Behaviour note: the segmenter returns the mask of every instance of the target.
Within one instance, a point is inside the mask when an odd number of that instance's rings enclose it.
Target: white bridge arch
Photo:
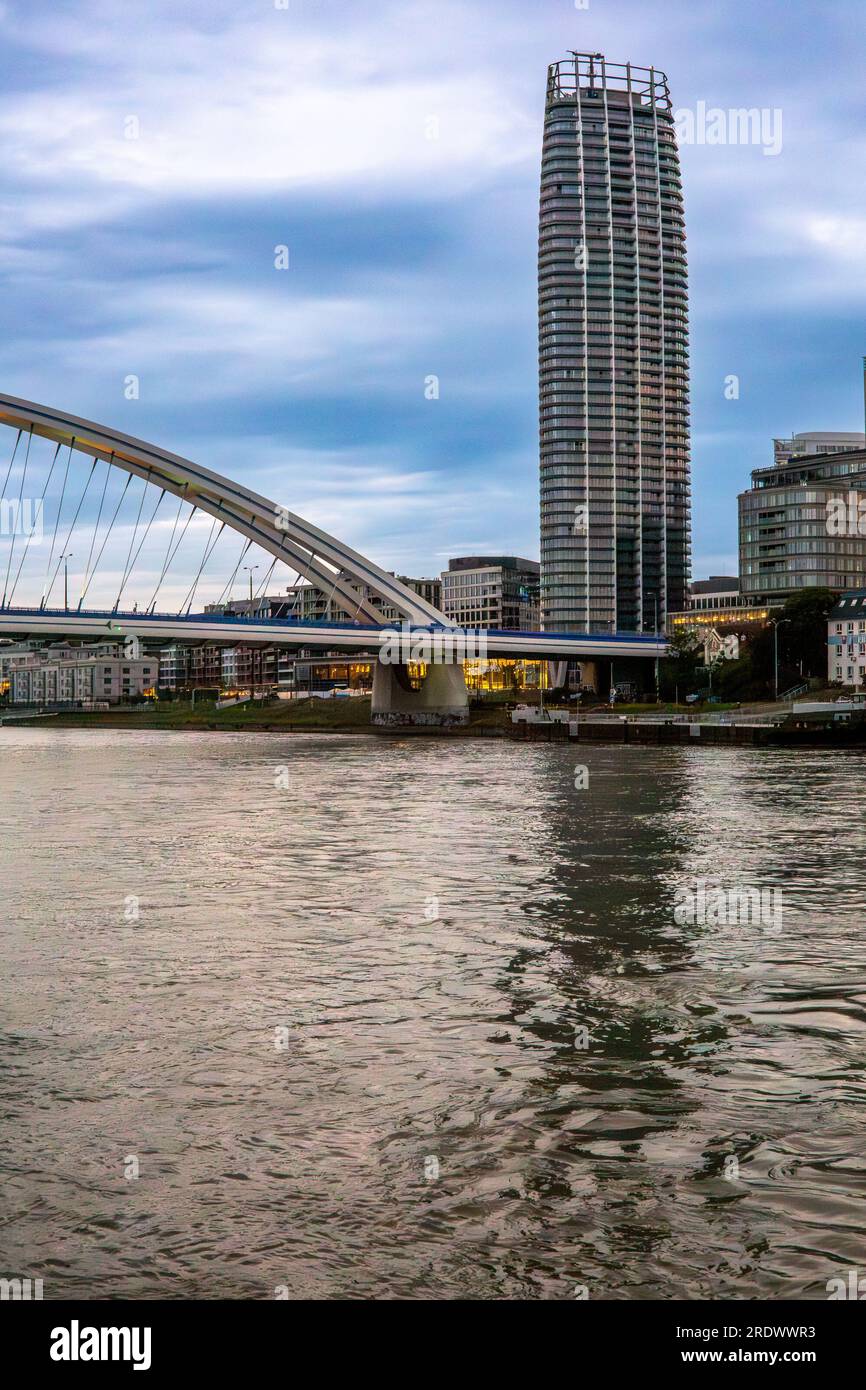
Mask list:
[[[351,618],[380,624],[383,615],[351,581],[365,585],[412,623],[449,626],[444,614],[420,595],[360,553],[291,511],[236,482],[157,446],[90,421],[25,400],[0,394],[0,424],[48,439],[94,459],[99,458],[190,503],[286,563],[327,594],[339,598]]]
[[[8,480],[22,437],[28,436],[19,492],[21,502],[32,436],[39,436],[56,444],[54,461],[63,447],[96,461],[107,462],[106,479],[114,467],[162,490],[144,532],[137,557],[164,492],[207,514],[245,539],[292,568],[345,609],[349,619],[337,623],[282,619],[257,620],[252,613],[244,619],[213,612],[190,614],[195,580],[185,613],[156,613],[155,598],[141,611],[120,611],[120,600],[129,572],[129,557],[114,606],[111,610],[81,609],[90,578],[86,578],[78,606],[53,609],[47,601],[66,553],[55,554],[56,527],[40,607],[13,607],[13,598],[27,550],[26,544],[10,589],[0,598],[0,638],[103,637],[105,630],[155,643],[277,644],[379,653],[374,672],[372,712],[373,722],[397,725],[465,722],[469,713],[463,666],[467,635],[416,591],[338,539],[279,504],[222,475],[137,438],[73,415],[0,393],[0,423],[19,433],[6,476]],[[483,632],[486,655],[560,662],[658,658],[668,650],[664,635],[567,633],[498,630]],[[396,611],[404,633],[423,632],[438,644],[432,660],[389,653],[394,635],[369,595],[375,595]],[[409,684],[404,667],[420,659],[429,671],[419,691]],[[174,556],[174,528],[159,582]],[[6,583],[10,582],[15,538],[13,534],[8,553]],[[89,484],[87,480],[66,539],[71,535]],[[129,551],[131,556],[141,516],[143,493]],[[198,568],[200,575],[210,553],[210,540]],[[90,546],[93,551],[102,502]],[[61,493],[57,523],[64,507]]]

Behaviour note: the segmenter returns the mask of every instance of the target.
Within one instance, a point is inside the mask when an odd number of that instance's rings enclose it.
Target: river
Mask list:
[[[826,1282],[865,1261],[866,975],[863,863],[866,761],[858,752],[596,747],[397,737],[88,731],[0,728],[0,1040],[0,1275],[42,1277],[45,1298],[827,1298]],[[742,887],[763,891],[773,914],[726,923],[676,906]]]

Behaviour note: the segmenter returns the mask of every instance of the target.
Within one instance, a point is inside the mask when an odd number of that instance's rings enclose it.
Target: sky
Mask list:
[[[106,0],[60,0],[49,7],[0,0],[0,290],[0,389],[114,426],[241,479],[402,574],[438,574],[452,555],[489,552],[538,556],[536,244],[540,153],[547,64],[576,49],[666,70],[676,110],[763,108],[781,127],[780,149],[744,142],[682,144],[692,332],[693,576],[736,572],[736,498],[753,468],[772,462],[772,437],[806,429],[863,430],[862,357],[866,349],[866,7],[861,0],[496,0],[399,0],[188,0],[119,6]]]

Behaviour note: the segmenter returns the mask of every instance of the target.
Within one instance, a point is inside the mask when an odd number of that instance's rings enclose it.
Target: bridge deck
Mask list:
[[[220,643],[230,645],[278,645],[368,652],[389,646],[393,653],[396,635],[403,645],[435,640],[437,649],[448,653],[474,655],[479,641],[485,655],[542,659],[586,659],[602,657],[655,657],[664,655],[669,645],[663,636],[632,634],[561,634],[546,632],[459,629],[437,626],[315,622],[287,619],[255,619],[206,613],[183,615],[150,613],[0,608],[0,638],[119,638],[135,635],[150,643]]]

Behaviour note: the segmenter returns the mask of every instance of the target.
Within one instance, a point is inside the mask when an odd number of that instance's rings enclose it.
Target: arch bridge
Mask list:
[[[6,521],[17,506],[8,550],[0,609],[0,637],[104,637],[109,632],[150,642],[261,644],[379,653],[374,677],[373,719],[383,723],[460,723],[468,717],[468,702],[461,660],[474,655],[538,658],[556,661],[633,657],[656,658],[668,649],[660,636],[572,634],[492,630],[470,634],[454,627],[440,610],[409,586],[339,539],[284,506],[227,477],[134,436],[16,397],[0,394],[0,423],[16,434],[2,492]],[[197,612],[191,607],[213,550],[224,532],[241,538],[242,546],[227,592],[242,567],[251,572],[263,566],[241,565],[253,550],[271,559],[269,574],[281,563],[329,598],[348,618],[338,622],[254,618],[231,616],[217,611]],[[158,610],[159,597],[193,520],[200,515],[212,521],[194,582],[176,613]],[[135,518],[119,525],[126,561],[109,575],[120,580],[114,602],[86,605],[122,507],[131,503]],[[18,526],[29,500],[39,509],[39,551],[50,548],[39,597],[17,599],[33,551],[34,527]],[[136,563],[148,542],[167,538],[168,546],[158,548],[146,577],[157,577],[156,592],[141,606],[128,604]],[[86,557],[77,604],[68,594],[68,546],[80,540]],[[39,494],[33,440],[44,440],[55,448],[44,486]],[[405,669],[409,660],[424,659],[429,652],[428,675],[420,691],[411,690]],[[73,459],[83,464],[84,487],[69,486]],[[179,499],[174,519],[159,514],[165,497]],[[64,606],[53,600],[62,561],[64,565]],[[133,479],[141,480],[138,506],[127,496]],[[120,476],[121,494],[116,504],[108,485]],[[387,624],[374,597],[398,617]],[[53,525],[44,526],[45,501],[51,502]]]

